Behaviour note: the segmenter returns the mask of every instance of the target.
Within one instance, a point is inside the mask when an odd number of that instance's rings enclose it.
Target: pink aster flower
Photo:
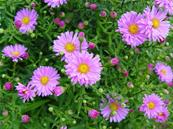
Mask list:
[[[166,65],[163,63],[157,63],[155,67],[155,71],[157,75],[158,75],[160,80],[163,82],[169,83],[173,81],[173,72],[170,66]]]
[[[24,8],[22,9],[19,11],[18,10],[16,17],[15,15],[15,19],[14,21],[16,26],[16,22],[17,24],[18,22],[17,26],[18,25],[17,27],[21,33],[27,33],[27,32],[35,30],[35,26],[37,25],[37,20],[36,22],[38,15],[37,13],[34,9],[30,10],[26,8]],[[19,25],[20,22],[20,27]]]
[[[13,45],[9,45],[5,47],[2,51],[4,56],[11,58],[13,62],[18,62],[18,60],[23,60],[23,56],[25,55],[27,48],[26,49],[23,45],[17,44]]]
[[[133,11],[129,12],[128,12],[122,15],[120,19],[118,21],[118,30],[116,30],[122,34],[123,41],[127,42],[125,43],[131,46],[132,47],[136,47],[142,44],[146,41],[146,37],[144,33],[142,31],[143,27],[142,29],[141,24],[139,21],[143,18],[141,14],[137,14],[136,12]]]
[[[88,48],[90,49],[94,49],[96,46],[96,44],[92,42],[89,42]]]
[[[114,67],[114,65],[118,65],[119,63],[119,58],[117,57],[115,57],[111,59],[111,63]]]
[[[68,57],[74,54],[74,52],[77,52],[75,51],[79,52],[81,48],[82,51],[87,51],[88,45],[88,43],[87,43],[85,38],[83,38],[83,42],[81,44],[79,38],[79,34],[77,33],[75,33],[67,31],[68,32],[62,33],[61,34],[61,35],[57,37],[57,40],[54,40],[54,45],[53,47],[54,53],[55,51],[58,56],[60,53],[64,53],[66,58],[67,57]]]
[[[43,1],[49,5],[47,6],[51,6],[52,8],[59,7],[64,4],[66,4],[68,0],[45,0]]]
[[[154,3],[155,1],[155,5],[161,8],[165,8],[163,9],[171,15],[173,15],[173,1],[171,0],[155,0]]]
[[[96,82],[100,80],[101,72],[102,68],[102,64],[100,63],[100,59],[98,55],[94,57],[94,55],[86,52],[79,53],[81,52],[77,52],[72,56],[71,55],[70,59],[65,67],[66,69],[66,74],[70,77],[73,84],[79,83],[80,85],[84,85],[86,86],[95,84]]]
[[[159,10],[154,6],[153,6],[151,10],[148,6],[145,10],[143,16],[144,14],[144,18],[140,20],[142,27],[141,25],[143,31],[150,41],[157,41],[164,40],[168,35],[170,28],[170,24],[169,22],[165,20],[167,13],[163,11]]]
[[[4,89],[8,91],[12,90],[13,88],[13,84],[10,82],[6,82],[4,85]]]
[[[98,110],[92,109],[88,111],[88,115],[90,118],[95,119],[99,116],[100,112],[96,111]]]
[[[32,80],[31,79],[31,84],[34,88],[34,89],[36,92],[38,96],[45,96],[52,95],[55,88],[59,83],[58,81],[60,77],[56,69],[52,67],[48,66],[40,66],[40,67],[36,69],[33,73]]]
[[[154,94],[149,95],[145,95],[145,97],[143,99],[143,103],[140,107],[140,111],[145,113],[145,115],[149,118],[155,118],[153,117],[157,116],[158,113],[162,111],[162,108],[164,104],[160,97],[157,95],[153,93]]]
[[[16,85],[17,92],[18,90],[18,95],[23,101],[24,102],[31,100],[34,100],[32,99],[36,96],[34,91],[31,86],[30,83],[26,86],[20,83],[18,83],[17,87]]]
[[[158,122],[162,123],[166,121],[167,121],[169,114],[169,112],[167,108],[165,107],[163,107],[161,111],[157,113],[157,115],[155,117],[155,121]]]
[[[126,105],[121,103],[121,101],[120,103],[118,99],[108,98],[107,97],[108,101],[106,105],[105,101],[102,105],[101,103],[101,113],[106,120],[110,119],[108,120],[111,122],[119,122],[126,118],[127,114],[128,116],[129,109],[125,106]],[[102,106],[105,105],[107,106]]]
[[[26,114],[21,116],[23,117],[21,118],[23,123],[26,123],[24,124],[29,123],[30,119],[29,115]]]

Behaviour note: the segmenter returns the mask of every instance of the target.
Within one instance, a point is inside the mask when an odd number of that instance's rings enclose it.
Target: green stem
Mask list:
[[[16,63],[16,62],[14,62],[13,67],[12,73],[13,72],[11,80],[12,79],[15,77]]]

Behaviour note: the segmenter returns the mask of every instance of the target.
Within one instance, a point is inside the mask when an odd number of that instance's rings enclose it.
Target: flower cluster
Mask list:
[[[18,44],[14,44],[16,45],[10,45],[5,47],[2,51],[4,56],[8,57],[12,59],[12,61],[17,62],[20,60],[27,59],[28,57],[27,48],[22,45]]]
[[[118,30],[116,30],[122,34],[122,38],[124,42],[132,47],[136,47],[142,44],[146,41],[148,40],[151,41],[163,41],[168,35],[170,29],[170,25],[169,21],[166,20],[167,16],[167,12],[160,9],[154,6],[153,5],[152,9],[148,7],[144,10],[143,14],[139,14],[133,11],[123,14],[121,18],[119,19],[118,24]]]
[[[143,98],[143,103],[140,107],[140,111],[145,113],[146,116],[150,119],[155,119],[155,121],[160,122],[164,122],[168,119],[169,113],[167,107],[159,96],[155,94],[150,94],[152,95],[145,95],[144,100]]]
[[[155,67],[155,71],[156,73],[159,77],[159,78],[162,82],[171,83],[173,80],[173,72],[170,66],[168,66],[163,63],[157,63]]]
[[[72,31],[69,29],[60,33],[55,40],[51,41],[53,50],[56,56],[61,57],[61,61],[64,69],[63,76],[60,76],[59,67],[53,66],[43,66],[39,64],[37,68],[32,72],[32,76],[28,79],[28,83],[25,85],[21,83],[17,80],[18,84],[14,87],[18,91],[18,96],[22,99],[24,103],[34,99],[36,97],[46,97],[51,95],[58,96],[62,95],[65,91],[66,88],[62,86],[61,79],[68,78],[67,81],[71,81],[72,85],[79,85],[83,88],[87,88],[96,85],[96,89],[101,78],[103,67],[100,56],[93,53],[89,50],[96,48],[97,44],[88,41],[88,34],[86,37],[84,32]],[[173,1],[169,0],[154,0],[154,6],[145,8],[142,14],[134,11],[125,12],[118,21],[118,27],[117,31],[122,35],[122,40],[133,48],[137,47],[147,41],[160,42],[166,39],[170,30],[170,24],[167,18],[169,15],[173,15]],[[99,107],[100,111],[90,107],[88,109],[88,116],[93,120],[101,116],[106,120],[111,122],[118,123],[124,120],[130,112],[129,106],[127,106],[129,102],[123,99],[121,95],[110,94],[115,91],[107,91],[109,94],[101,102]],[[143,104],[139,107],[139,111],[144,113],[147,118],[161,123],[166,121],[169,116],[168,106],[162,98],[154,93],[149,94],[151,95],[145,95],[143,99]],[[23,8],[17,12],[14,18],[14,25],[21,35],[31,33],[36,29],[37,21],[39,16],[35,9]],[[17,44],[5,46],[2,51],[3,56],[10,58],[15,64],[22,60],[28,59],[30,50],[23,45],[16,43]],[[173,72],[170,66],[169,66],[164,63],[158,62],[153,69],[153,64],[148,64],[148,70],[151,74],[153,70],[157,75],[160,81],[169,84],[173,84]],[[108,63],[115,67],[120,71],[124,71],[123,74],[126,79],[131,75],[130,70],[121,70],[120,65],[124,60],[115,55]],[[59,7],[69,1],[67,0],[43,0],[44,3],[53,8]],[[66,20],[62,20],[59,18],[55,18],[54,23],[58,25],[64,31]],[[13,89],[12,81],[8,80],[4,85],[4,89],[9,92]],[[93,11],[97,11],[98,8],[98,4],[92,3],[87,6]],[[27,115],[22,115],[22,123],[28,123],[31,118]],[[101,10],[100,16],[103,18],[107,16],[106,10]],[[84,29],[86,23],[80,22],[78,26],[79,29]],[[130,81],[126,84],[131,89],[136,85]],[[102,89],[97,94],[101,96],[108,94]],[[114,12],[111,12],[112,21],[118,15]],[[67,129],[67,125],[62,125],[60,129]],[[52,106],[48,111],[53,112]],[[86,96],[79,96],[80,99]],[[19,81],[24,82],[24,79]],[[104,51],[109,54],[107,50]],[[110,75],[106,74],[109,78]],[[88,96],[87,100],[90,100]]]

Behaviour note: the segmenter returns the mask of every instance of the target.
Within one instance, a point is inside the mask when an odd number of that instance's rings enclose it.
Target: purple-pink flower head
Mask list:
[[[4,85],[4,89],[8,91],[12,90],[13,88],[13,84],[10,82],[6,82]]]
[[[11,58],[13,62],[18,62],[18,60],[23,60],[23,55],[25,55],[27,48],[22,45],[18,44],[14,44],[16,45],[9,45],[5,47],[4,48],[2,51],[4,56]]]
[[[74,84],[79,83],[81,85],[90,86],[94,84],[98,81],[100,80],[101,73],[102,69],[102,65],[100,61],[100,57],[98,55],[96,56],[92,55],[94,54],[90,54],[86,52],[79,53],[81,52],[77,52],[72,56],[71,56],[67,63],[66,67],[65,65],[66,70],[66,74],[71,78],[71,82]]]
[[[144,18],[139,22],[143,25],[141,26],[143,31],[150,41],[158,41],[166,39],[166,38],[168,35],[170,28],[170,24],[169,22],[165,20],[167,13],[163,11],[158,9],[154,6],[153,6],[151,10],[148,6],[145,10],[143,16],[144,14]]]
[[[162,111],[162,108],[164,104],[160,97],[157,95],[153,93],[154,94],[149,95],[145,95],[145,97],[143,99],[143,103],[140,107],[140,111],[145,113],[145,114],[149,119],[151,118],[155,118],[153,117],[157,116],[158,113]]]
[[[59,7],[64,4],[66,4],[68,0],[45,0],[43,1],[49,5],[47,6],[51,6],[52,8]]]
[[[23,101],[24,102],[31,100],[33,100],[33,99],[36,95],[34,90],[32,88],[29,82],[27,86],[26,86],[20,83],[18,83],[18,86],[17,84],[16,88],[18,92],[18,95]]]
[[[30,10],[26,8],[24,8],[19,11],[17,13],[15,17],[15,18],[14,22],[17,28],[21,33],[25,33],[35,30],[35,26],[37,25],[37,19],[38,15],[36,11],[34,9]],[[20,26],[19,24],[20,22]]]
[[[124,42],[132,47],[136,47],[142,44],[146,41],[146,37],[144,33],[142,31],[143,27],[142,29],[141,24],[139,21],[140,21],[142,17],[143,18],[141,14],[137,14],[137,13],[133,11],[129,12],[128,12],[122,15],[120,19],[118,21],[118,30],[116,30],[122,34],[123,41],[126,41]]]
[[[101,104],[101,113],[105,119],[110,121],[111,122],[119,122],[126,118],[127,114],[128,116],[129,109],[127,108],[126,107],[124,103],[119,102],[119,100],[117,98],[115,99],[108,97],[110,98],[107,98],[108,100],[107,105],[105,100],[103,104]]]
[[[36,92],[38,96],[45,96],[52,95],[56,86],[59,84],[59,81],[58,81],[60,77],[56,69],[52,67],[48,66],[40,66],[40,67],[36,69],[33,73],[32,80],[31,79],[31,84],[34,88],[34,89]]]
[[[78,33],[70,32],[68,31],[64,33],[59,34],[61,35],[57,37],[57,40],[54,40],[54,44],[53,49],[55,53],[56,51],[56,55],[60,55],[58,54],[63,53],[65,54],[65,57],[68,57],[72,55],[76,52],[83,51],[87,51],[88,45],[88,43],[87,43],[85,38],[83,38],[83,42],[81,44],[79,38]]]
[[[59,96],[64,93],[64,88],[62,86],[59,86],[55,87],[53,92],[55,96]]]
[[[169,116],[169,112],[167,108],[168,107],[163,107],[161,111],[157,113],[156,118],[155,116],[155,121],[158,122],[162,123],[166,121],[167,121],[167,120]]]
[[[158,76],[160,80],[160,81],[164,82],[169,83],[173,81],[173,72],[170,66],[166,65],[163,63],[157,63],[155,67],[155,71]]]
[[[26,124],[29,123],[30,119],[29,115],[25,114],[26,115],[22,115],[22,122]]]
[[[155,5],[161,8],[165,8],[164,9],[168,14],[173,15],[173,1],[171,0],[155,0],[154,3],[155,1]]]
[[[92,109],[88,111],[88,115],[90,118],[95,119],[99,116],[100,112],[96,111],[98,110]]]

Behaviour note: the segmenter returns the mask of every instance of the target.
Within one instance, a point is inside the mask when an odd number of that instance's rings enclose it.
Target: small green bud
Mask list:
[[[43,52],[41,52],[38,54],[43,55]]]
[[[76,124],[76,120],[73,120],[73,124]]]
[[[53,112],[54,108],[53,107],[49,107],[48,110],[51,112]]]
[[[84,21],[84,25],[87,26],[89,24],[88,21]]]
[[[129,52],[131,53],[129,54],[134,55],[134,52],[132,51]]]
[[[60,52],[60,55],[64,55],[64,52]]]
[[[107,127],[105,126],[103,126],[103,129],[107,129]]]
[[[62,122],[63,121],[67,120],[65,118],[61,118]]]
[[[85,100],[83,100],[83,103],[86,104],[88,102]]]
[[[2,28],[0,28],[0,34],[3,34],[4,33],[4,29]]]
[[[48,62],[49,61],[48,58],[45,58],[45,62]]]
[[[128,58],[128,56],[123,57],[127,60]]]
[[[34,38],[36,36],[35,33],[31,33],[31,38]]]
[[[2,74],[2,78],[5,78],[6,76],[6,74]]]
[[[146,79],[149,80],[150,79],[150,75],[146,75]]]
[[[46,127],[48,125],[45,123],[42,125]]]
[[[166,42],[166,46],[169,46],[169,42]]]
[[[68,114],[71,115],[73,114],[73,111],[72,110],[68,110]]]
[[[16,82],[19,82],[20,80],[19,76],[18,78],[17,76],[15,79]]]
[[[61,69],[61,72],[64,73],[65,73],[65,69]]]
[[[99,88],[99,92],[102,93],[103,93],[104,90],[101,88]]]

